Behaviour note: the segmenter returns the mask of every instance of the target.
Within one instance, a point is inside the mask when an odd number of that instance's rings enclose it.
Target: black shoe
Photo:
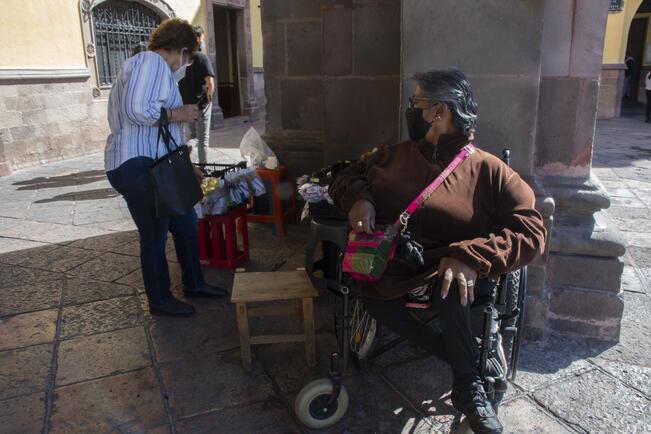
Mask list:
[[[150,305],[150,312],[152,315],[181,316],[188,316],[192,315],[196,312],[195,308],[191,305],[174,298],[170,301],[164,304],[160,305]]]
[[[473,432],[484,434],[497,434],[502,433],[503,428],[479,381],[475,381],[466,387],[456,389],[452,391],[451,397],[454,408],[463,413],[466,417]]]
[[[218,287],[210,285],[206,283],[204,285],[196,289],[184,288],[184,293],[186,297],[220,297],[228,295],[228,290]]]

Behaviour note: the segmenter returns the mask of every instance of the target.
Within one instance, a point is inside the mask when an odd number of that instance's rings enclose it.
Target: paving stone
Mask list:
[[[8,288],[17,286],[28,285],[56,280],[60,278],[62,274],[18,266],[0,265],[0,288]]]
[[[79,227],[61,224],[39,222],[28,220],[23,220],[22,224],[11,228],[0,230],[0,236],[4,236],[48,243],[58,243],[72,241],[85,238],[103,235],[108,232],[91,226],[83,227]]]
[[[230,305],[225,305],[221,311],[214,311],[199,314],[185,318],[163,317],[153,317],[151,321],[150,330],[156,356],[158,362],[166,362],[181,359],[205,358],[205,355],[240,347],[234,308]]]
[[[37,393],[31,395],[23,396],[7,400],[0,401],[0,425],[4,434],[14,434],[37,433],[43,431],[43,426],[45,403],[45,393]]]
[[[613,433],[617,432],[636,433],[646,432],[651,423],[651,403],[643,394],[628,387],[598,370],[595,370],[536,391],[534,395],[537,402],[572,425],[579,426],[588,432]]]
[[[87,337],[82,337],[61,342],[58,352],[58,363],[56,385],[59,386],[137,369],[151,365],[148,346],[143,327],[138,327],[104,333]]]
[[[504,427],[504,433],[524,433],[551,434],[572,433],[572,431],[547,414],[539,407],[527,399],[520,398],[502,405],[499,410],[499,418]]]
[[[44,344],[26,348],[0,352],[0,400],[4,399],[46,390],[48,386],[48,379],[51,363],[52,344]]]
[[[628,254],[632,256],[635,263],[638,267],[643,268],[651,268],[651,248],[645,247],[632,246],[628,246],[627,249]]]
[[[5,264],[27,266],[29,267],[33,263],[40,260],[43,256],[47,256],[51,253],[61,248],[61,246],[57,244],[53,244],[37,243],[40,245],[33,248],[21,249],[0,255],[0,262]],[[33,243],[32,241],[24,240],[19,240],[20,242]]]
[[[632,246],[647,248],[651,248],[651,234],[643,232],[636,232],[630,231],[624,233],[627,243],[627,245]]]
[[[57,314],[57,310],[48,310],[23,314],[8,317],[0,318],[0,336],[4,336],[0,342],[0,351],[10,349],[18,348],[38,344],[49,343],[54,340],[56,330]]]
[[[622,278],[622,290],[632,292],[645,293],[645,286],[641,280],[637,272],[634,267],[628,265],[624,267]]]
[[[135,295],[128,297],[123,297],[79,305],[64,307],[61,325],[61,339],[67,339],[79,336],[85,336],[120,329],[129,328],[137,325],[141,322],[140,311]]]
[[[158,429],[168,423],[155,375],[149,367],[142,370],[109,377],[93,381],[80,383],[55,389],[51,421],[51,433],[91,432],[96,433],[121,432],[146,432],[150,429]]]
[[[239,351],[232,351],[209,356],[194,357],[164,364],[161,370],[170,400],[170,405],[176,417],[187,417],[201,413],[252,403],[272,398],[274,394],[271,382],[256,362],[251,372],[245,372],[242,366]]]
[[[59,278],[53,281],[10,287],[0,287],[0,299],[3,301],[0,304],[0,316],[38,310],[53,307],[58,305],[60,301],[62,289],[64,285],[63,278]]]
[[[138,235],[136,231],[129,231],[125,232],[117,232],[107,235],[97,237],[93,237],[77,240],[70,244],[71,246],[91,250],[106,252],[110,251],[115,248],[124,244],[138,240]]]
[[[17,253],[22,251],[44,247],[49,245],[41,242],[11,238],[0,237],[0,262],[9,263],[6,259],[12,257]],[[21,220],[14,220],[18,222]]]
[[[307,367],[304,354],[304,345],[300,343],[287,343],[256,346],[252,347],[254,358],[263,366],[268,375],[273,378],[274,382],[283,393],[297,392],[309,382],[326,376],[330,365],[330,354],[338,349],[334,334],[316,334],[316,357],[317,365],[313,368]],[[351,364],[345,374],[350,374],[356,370]]]
[[[644,393],[647,397],[651,399],[651,368],[647,367],[625,364],[627,363],[616,363],[598,358],[594,358],[593,362],[606,371],[630,387],[637,389]]]
[[[395,386],[427,415],[430,422],[444,429],[449,429],[454,421],[458,414],[453,408],[449,397],[452,385],[452,373],[448,364],[434,356],[386,368],[385,373]]]
[[[69,305],[104,300],[116,297],[125,296],[134,294],[134,288],[125,285],[73,278],[67,278],[63,293],[63,305]]]
[[[102,255],[68,271],[68,274],[88,279],[100,280],[110,282],[114,281],[138,269],[140,265],[139,258],[111,253],[104,253]]]
[[[100,255],[101,253],[85,250],[67,246],[62,246],[55,250],[52,250],[31,259],[29,263],[24,263],[23,265],[55,272],[65,272],[87,262]]]
[[[598,352],[598,357],[607,360],[648,367],[651,366],[651,346],[639,344],[645,342],[651,342],[651,325],[648,320],[651,316],[651,301],[648,295],[625,292],[623,294],[625,303],[619,342],[614,345],[607,346]]]
[[[116,280],[115,283],[131,286],[136,288],[140,291],[144,291],[144,285],[141,268],[139,268],[131,272]],[[170,280],[172,288],[182,284],[181,275],[182,277],[181,268],[177,264],[171,263],[169,265],[169,270]]]
[[[301,431],[293,420],[288,414],[286,409],[279,401],[271,400],[249,406],[225,409],[182,420],[177,422],[177,432],[181,434],[187,433],[198,434],[214,434],[218,430],[225,433],[260,433],[272,431],[276,434],[300,433]]]
[[[535,390],[548,384],[553,383],[565,378],[574,376],[593,368],[587,359],[591,355],[590,348],[568,339],[558,338],[551,338],[546,346],[542,346],[534,344],[525,344],[521,349],[518,372],[515,382],[516,385],[527,391]]]

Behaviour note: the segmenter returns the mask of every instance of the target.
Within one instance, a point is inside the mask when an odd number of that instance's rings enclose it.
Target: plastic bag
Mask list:
[[[240,151],[241,155],[247,162],[251,166],[262,167],[268,158],[276,159],[276,155],[274,153],[264,141],[253,127],[251,127],[242,138],[240,145]]]

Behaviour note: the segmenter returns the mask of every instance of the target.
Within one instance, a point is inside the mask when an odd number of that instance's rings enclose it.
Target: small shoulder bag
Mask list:
[[[344,253],[342,267],[344,272],[350,275],[353,280],[373,282],[380,280],[386,269],[389,262],[394,258],[397,246],[398,234],[406,230],[410,216],[421,207],[442,184],[449,175],[470,155],[475,152],[476,147],[472,144],[468,144],[459,151],[452,162],[442,171],[440,175],[417,196],[400,215],[394,224],[389,226],[384,230],[377,231],[372,234],[351,231],[348,243]]]

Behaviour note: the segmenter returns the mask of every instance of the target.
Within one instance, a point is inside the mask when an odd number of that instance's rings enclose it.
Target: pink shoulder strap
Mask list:
[[[429,198],[442,184],[449,175],[455,171],[468,156],[474,153],[476,149],[473,143],[469,143],[460,150],[450,164],[439,174],[434,181],[430,184],[409,204],[407,208],[400,216],[394,225],[398,229],[401,225],[403,230],[406,228],[410,216],[424,204]]]

